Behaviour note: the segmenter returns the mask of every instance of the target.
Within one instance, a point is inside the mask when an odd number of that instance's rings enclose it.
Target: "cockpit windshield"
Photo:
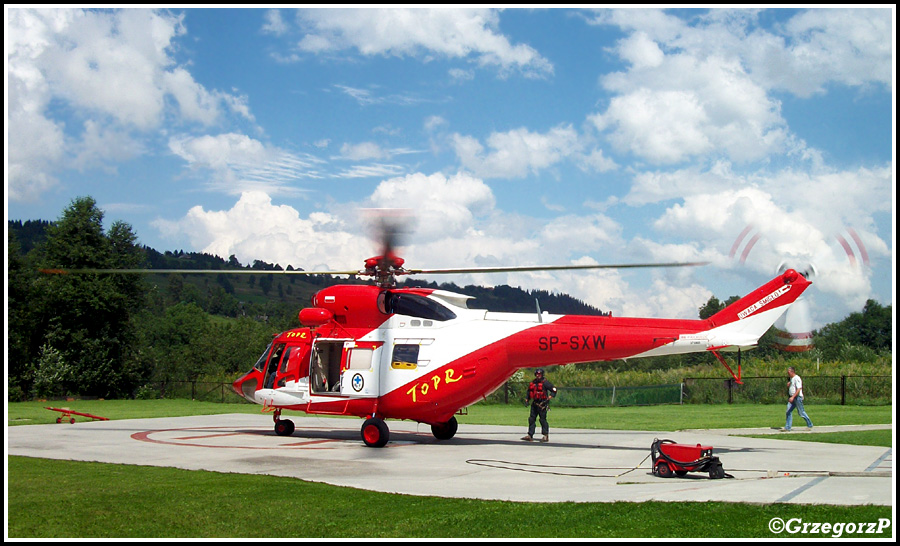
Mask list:
[[[260,357],[254,366],[255,369],[262,371],[264,370],[268,355],[270,350],[272,346],[272,343],[269,343],[265,350]]]
[[[380,294],[378,300],[379,310],[386,314],[398,314],[431,320],[446,321],[456,318],[456,314],[439,303],[424,296],[402,293],[396,293],[385,291]]]

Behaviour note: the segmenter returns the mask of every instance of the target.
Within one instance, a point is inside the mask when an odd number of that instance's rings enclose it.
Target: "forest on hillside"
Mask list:
[[[76,395],[112,398],[131,397],[148,385],[178,381],[229,380],[250,367],[275,333],[298,327],[297,311],[308,306],[313,293],[332,284],[364,282],[323,275],[299,276],[268,274],[285,268],[259,260],[243,265],[232,255],[227,259],[199,252],[159,251],[139,244],[131,225],[118,221],[103,229],[104,213],[90,196],[73,200],[57,220],[9,221],[7,274],[8,286],[8,399],[15,400],[54,396]],[[864,309],[815,332],[816,359],[870,361],[891,357],[892,309],[870,299]],[[536,308],[555,314],[603,314],[600,310],[568,295],[503,286],[485,287],[407,281],[407,286],[425,286],[475,296],[469,307],[510,312],[536,312]],[[73,275],[43,274],[40,269],[62,269],[243,269],[260,271],[259,275]],[[663,369],[706,362],[705,354],[596,364],[589,369]],[[712,298],[697,310],[699,318],[706,318],[732,301]],[[775,354],[770,334],[765,335],[755,353],[759,359]]]

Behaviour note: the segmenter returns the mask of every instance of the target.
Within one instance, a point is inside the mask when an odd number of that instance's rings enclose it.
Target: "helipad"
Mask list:
[[[297,429],[291,437],[275,436],[270,415],[227,414],[223,415],[7,427],[8,454],[57,459],[174,467],[182,469],[272,475],[384,492],[434,496],[547,502],[680,501],[706,501],[856,505],[892,505],[892,451],[888,448],[763,439],[727,435],[720,431],[665,432],[553,429],[549,444],[521,442],[523,428],[461,424],[455,439],[437,442],[427,426],[389,420],[391,440],[384,449],[365,448],[360,438],[361,420],[293,416]],[[665,479],[650,474],[650,447],[655,438],[712,446],[731,478],[712,480],[704,473],[689,473],[686,477]]]

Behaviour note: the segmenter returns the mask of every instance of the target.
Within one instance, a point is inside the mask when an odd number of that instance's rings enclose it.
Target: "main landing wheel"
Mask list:
[[[383,447],[388,442],[390,434],[388,427],[382,419],[375,417],[366,419],[361,428],[361,435],[364,442],[368,447]]]
[[[458,423],[455,417],[451,417],[451,419],[445,423],[435,425],[431,425],[432,432],[435,438],[439,440],[448,440],[454,437],[458,429]]]
[[[274,427],[275,433],[279,436],[289,436],[293,433],[295,429],[295,425],[290,419],[286,419],[276,421]]]

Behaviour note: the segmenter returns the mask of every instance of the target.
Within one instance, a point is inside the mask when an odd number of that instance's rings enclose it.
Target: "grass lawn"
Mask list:
[[[9,538],[71,537],[94,538],[272,537],[375,538],[423,537],[497,538],[510,537],[772,537],[767,524],[773,517],[796,517],[815,522],[874,522],[891,517],[891,507],[854,507],[701,503],[524,503],[424,497],[379,493],[269,476],[230,474],[162,468],[9,457]]]
[[[746,435],[749,437],[771,439],[782,439],[786,440],[816,442],[855,445],[863,445],[887,447],[892,447],[893,432],[890,428],[882,430],[846,431],[841,432],[807,433],[803,432],[797,433],[784,433],[768,435]]]
[[[619,430],[674,431],[686,429],[725,428],[758,428],[781,427],[784,423],[785,405],[737,404],[700,405],[687,404],[679,405],[624,407],[570,408],[551,407],[547,417],[551,427]],[[860,424],[892,424],[892,406],[865,406],[809,405],[807,411],[817,426]],[[468,408],[468,415],[458,417],[459,423],[510,425],[527,427],[528,409],[521,405],[483,405],[477,404]]]
[[[548,417],[551,427],[593,429],[667,431],[700,428],[751,428],[783,426],[785,405],[736,404],[700,405],[679,405],[624,407],[576,408],[551,407]],[[232,413],[260,413],[261,406],[248,403],[217,403],[175,399],[171,400],[88,400],[31,402],[11,403],[7,405],[9,425],[54,423],[59,413],[43,409],[47,407],[65,408],[112,419],[127,419]],[[892,406],[864,406],[808,405],[807,410],[817,426],[853,424],[892,424]],[[494,405],[476,404],[467,409],[468,415],[457,416],[460,424],[486,424],[527,426],[528,410],[524,405]],[[90,419],[76,416],[77,422]],[[305,415],[300,412],[284,412],[288,414]]]
[[[562,537],[584,538],[649,537],[750,537],[785,538],[769,533],[768,522],[775,517],[813,522],[874,522],[891,517],[892,507],[717,503],[526,503],[421,497],[379,493],[269,476],[231,474],[150,467],[7,457],[8,538],[76,537],[89,538],[278,537],[282,536],[338,538],[458,537],[467,538]],[[780,405],[659,406],[628,408],[553,408],[549,414],[551,427],[657,430],[727,427],[765,427],[779,425],[785,409]],[[54,423],[58,414],[43,407],[65,407],[114,419],[124,419],[241,412],[258,414],[261,407],[243,403],[223,404],[176,400],[118,401],[87,401],[8,403],[8,425]],[[891,407],[823,406],[807,406],[817,425],[892,423]],[[525,425],[528,413],[524,406],[475,406],[458,419],[462,423]],[[884,444],[883,430],[873,437],[858,436],[856,442]],[[791,434],[791,440],[832,437],[832,434]],[[844,535],[840,537],[883,538],[890,535]],[[829,534],[803,538],[826,538]]]
[[[187,415],[205,415],[231,413],[259,413],[261,406],[248,403],[218,403],[194,401],[185,399],[167,399],[163,400],[88,400],[20,402],[7,404],[7,417],[9,426],[28,424],[54,424],[61,413],[47,410],[46,407],[62,408],[107,418],[112,420],[186,416]],[[77,422],[90,421],[87,417],[74,416]]]

